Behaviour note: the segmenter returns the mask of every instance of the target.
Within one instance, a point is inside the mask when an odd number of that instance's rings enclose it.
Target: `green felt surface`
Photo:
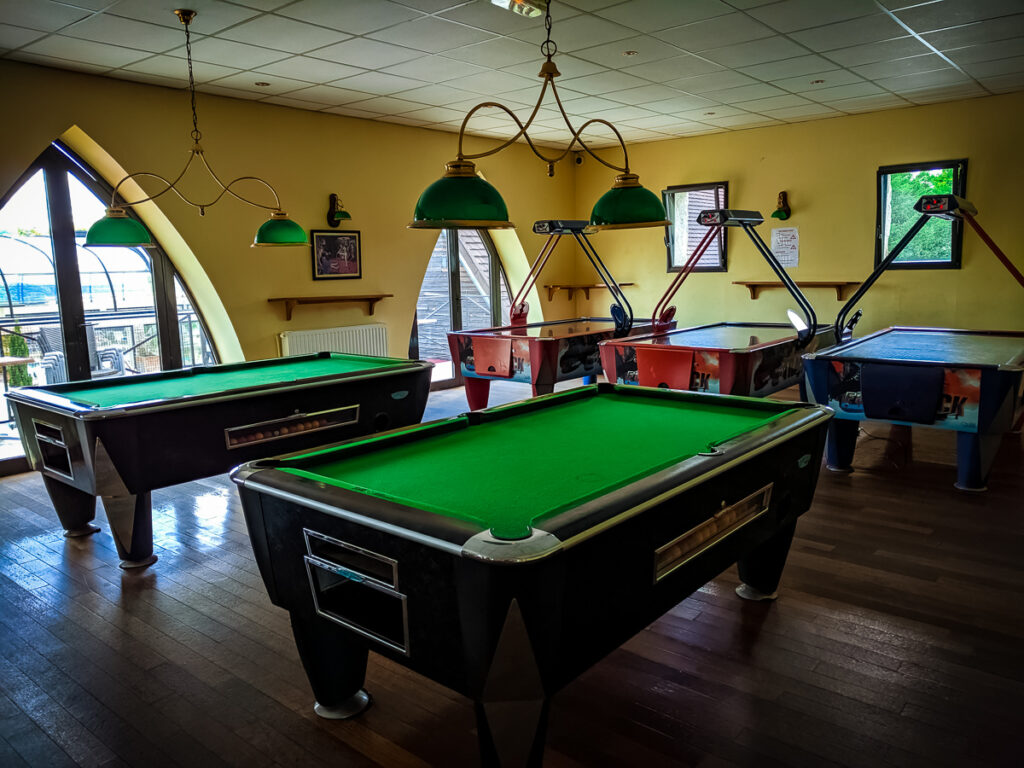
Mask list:
[[[238,365],[234,364],[226,365],[219,370],[182,375],[172,374],[141,379],[125,378],[107,386],[59,389],[59,394],[78,404],[102,408],[189,397],[209,395],[253,387],[277,385],[327,376],[340,375],[404,364],[403,360],[354,355],[334,354],[330,357],[299,360],[284,358]]]
[[[285,472],[481,525],[503,538],[521,538],[529,525],[642,478],[779,417],[789,409],[769,410],[613,393],[563,401],[549,407],[436,435],[427,427],[421,439],[381,450],[359,450],[366,443],[318,454],[323,461],[299,459],[304,468],[283,466]]]

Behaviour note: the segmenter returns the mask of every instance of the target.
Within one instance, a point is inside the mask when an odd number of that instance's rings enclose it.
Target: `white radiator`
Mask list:
[[[284,332],[279,334],[281,355],[285,356],[329,351],[346,353],[381,356],[388,356],[387,328],[383,323],[370,324],[322,329]]]

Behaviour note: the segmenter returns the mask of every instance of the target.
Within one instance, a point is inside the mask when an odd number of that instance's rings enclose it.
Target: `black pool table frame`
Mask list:
[[[154,563],[151,490],[224,472],[246,461],[278,453],[296,451],[419,422],[427,402],[432,363],[386,359],[395,364],[373,369],[115,407],[86,407],[70,398],[93,387],[109,387],[109,380],[20,388],[7,394],[31,468],[40,472],[67,538],[95,534],[96,497],[101,496],[122,569],[141,567]],[[131,381],[183,378],[203,373],[222,372],[286,360],[281,359],[191,368],[132,377]],[[325,352],[286,358],[287,362],[319,359],[333,354]],[[322,427],[298,430],[294,427],[314,419],[326,422]],[[273,429],[291,425],[288,434],[273,435]]]
[[[797,409],[772,423],[544,521],[523,541],[499,540],[477,525],[391,503],[281,471],[275,459],[253,462],[234,471],[258,565],[272,602],[289,611],[296,643],[321,716],[344,718],[359,714],[371,699],[363,688],[368,649],[375,651],[474,700],[483,765],[539,765],[542,760],[547,711],[552,694],[731,565],[738,562],[740,579],[765,596],[776,592],[799,515],[808,509],[815,491],[830,410],[815,406],[736,398],[720,398],[767,410]],[[471,426],[541,407],[560,394],[468,414]],[[600,384],[597,393],[624,389],[635,395],[691,400],[718,399],[722,396]],[[412,442],[426,430],[447,428],[443,421],[414,430],[399,430],[373,442]],[[474,493],[474,480],[467,478],[466,493]],[[302,468],[300,458],[288,460],[288,466]]]

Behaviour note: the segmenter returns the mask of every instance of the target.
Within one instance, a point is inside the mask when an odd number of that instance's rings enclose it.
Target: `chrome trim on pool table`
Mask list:
[[[463,555],[487,562],[498,562],[508,564],[522,563],[540,559],[552,554],[562,548],[562,541],[553,534],[533,527],[529,538],[510,540],[496,538],[488,531],[481,532],[471,537],[463,546],[461,551]]]
[[[293,503],[299,506],[318,511],[400,538],[412,541],[441,550],[456,556],[461,554],[462,546],[414,531],[407,528],[335,506],[310,499],[300,495],[269,486],[251,478],[265,470],[259,469],[244,471],[237,469],[232,473],[232,477],[237,482],[241,481],[247,489]]]

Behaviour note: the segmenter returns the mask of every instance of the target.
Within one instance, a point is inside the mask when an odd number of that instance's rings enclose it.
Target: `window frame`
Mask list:
[[[874,263],[876,267],[885,259],[888,254],[885,244],[883,179],[890,175],[915,171],[923,171],[949,168],[953,169],[952,194],[961,197],[966,197],[967,158],[936,161],[917,162],[896,164],[879,167],[876,173],[876,217]],[[962,264],[963,222],[959,217],[952,217],[950,259],[946,261],[921,261],[905,262],[893,261],[887,269],[960,269]]]
[[[721,189],[722,197],[720,208],[728,208],[728,181],[723,181],[668,186],[662,193],[663,202],[670,221],[674,221],[674,205],[670,205],[670,196],[680,192],[685,192]],[[727,253],[728,235],[727,228],[721,227],[717,235],[719,258],[717,266],[695,266],[693,272],[720,273],[728,272],[728,262]],[[690,254],[684,254],[680,265],[673,265],[675,223],[671,223],[666,228],[665,242],[667,259],[667,273],[679,272]]]

